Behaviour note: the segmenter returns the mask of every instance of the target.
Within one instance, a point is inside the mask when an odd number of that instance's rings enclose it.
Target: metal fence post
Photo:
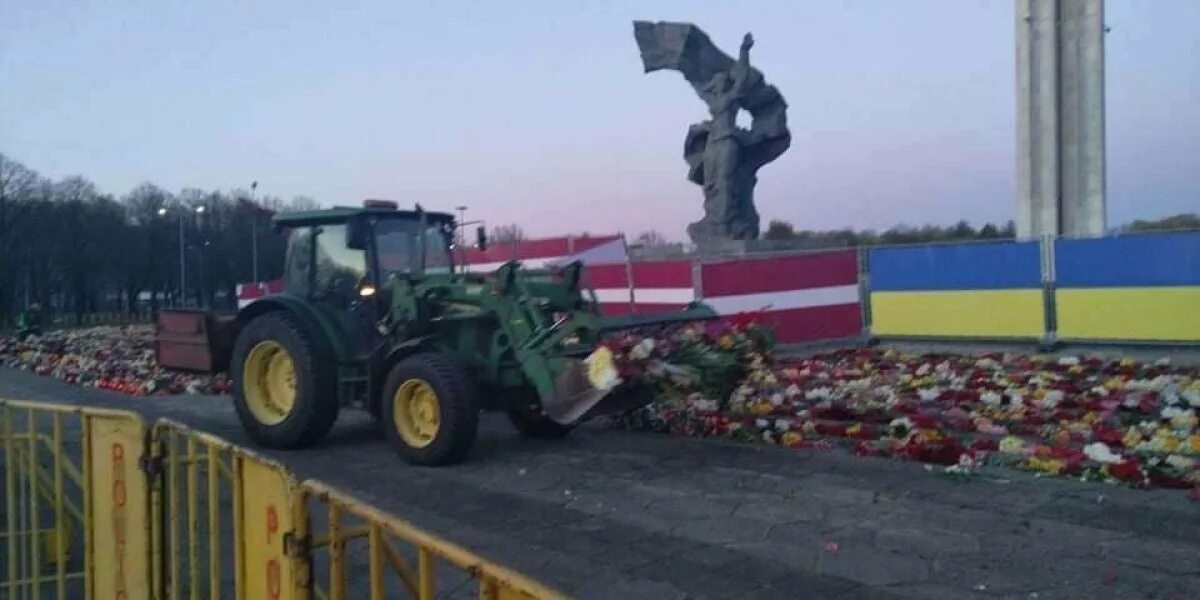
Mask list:
[[[630,253],[626,239],[622,232],[621,237],[625,254],[626,274],[626,281],[628,286],[629,302],[629,309],[631,314],[636,313],[636,294],[634,280],[633,258]]]
[[[856,250],[860,306],[862,327],[862,338],[864,342],[869,342],[872,337],[871,329],[872,321],[870,298],[869,249],[860,246]]]
[[[1056,237],[1052,235],[1043,235],[1039,241],[1041,260],[1041,275],[1043,291],[1044,333],[1041,343],[1042,349],[1051,350],[1057,345],[1057,325],[1055,255],[1054,250]]]
[[[692,261],[692,274],[693,299],[697,301],[704,299],[703,288],[703,258],[699,257],[695,257]]]

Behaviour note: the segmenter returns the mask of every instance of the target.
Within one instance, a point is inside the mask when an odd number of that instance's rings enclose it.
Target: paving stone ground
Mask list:
[[[317,448],[272,454],[302,477],[316,477],[571,595],[595,599],[774,598],[899,598],[966,599],[1145,598],[1188,599],[1200,597],[1200,506],[1178,491],[1143,491],[997,471],[964,483],[928,472],[920,464],[854,457],[840,452],[801,451],[613,430],[589,424],[561,442],[521,440],[502,417],[487,415],[476,448],[466,464],[436,469],[411,467],[400,461],[362,415],[345,413],[331,436]],[[137,399],[113,393],[80,389],[24,372],[0,369],[0,397],[133,409],[149,418],[168,417],[246,444],[228,398],[195,396]]]

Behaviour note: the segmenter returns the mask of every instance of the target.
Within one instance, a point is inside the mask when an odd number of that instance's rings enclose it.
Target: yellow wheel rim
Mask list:
[[[420,379],[411,379],[401,384],[394,395],[392,402],[393,421],[398,433],[405,444],[413,448],[423,448],[431,444],[436,437],[440,426],[440,404],[437,394],[430,384]]]
[[[296,385],[294,362],[289,353],[276,341],[267,340],[260,342],[251,349],[246,358],[243,367],[243,392],[248,408],[256,419],[264,425],[275,425],[282,422],[289,416],[295,405]]]

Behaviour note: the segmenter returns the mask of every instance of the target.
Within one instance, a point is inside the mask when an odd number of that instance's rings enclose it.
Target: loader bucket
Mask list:
[[[579,420],[622,383],[614,365],[612,353],[608,348],[600,347],[584,359],[566,358],[558,362],[559,368],[549,397],[542,398],[542,408],[547,417],[560,424],[570,424]]]

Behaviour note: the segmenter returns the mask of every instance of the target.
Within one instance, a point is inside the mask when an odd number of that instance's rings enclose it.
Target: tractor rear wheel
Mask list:
[[[390,370],[384,386],[381,401],[383,429],[399,454],[409,463],[421,465],[443,465],[459,462],[468,454],[476,438],[479,418],[479,409],[474,390],[460,366],[450,358],[434,352],[423,352],[401,360]]]
[[[558,423],[539,413],[523,410],[513,409],[508,412],[510,421],[520,434],[526,437],[546,439],[556,439],[565,437],[575,428],[577,424],[563,425]]]
[[[232,354],[231,373],[234,383],[234,402],[238,418],[251,439],[259,445],[270,448],[291,449],[312,445],[326,435],[336,421],[338,410],[333,362],[317,354],[313,340],[302,325],[286,313],[274,312],[254,318],[238,335]]]

